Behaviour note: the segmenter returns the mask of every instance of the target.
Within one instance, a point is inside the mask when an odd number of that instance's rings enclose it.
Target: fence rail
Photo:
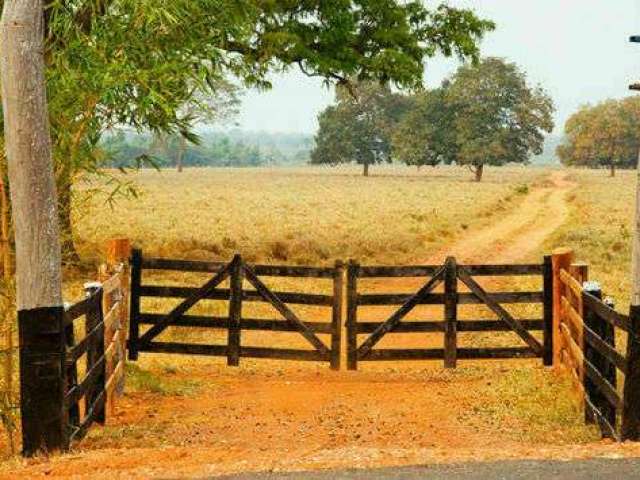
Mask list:
[[[334,370],[340,368],[343,264],[339,261],[332,267],[283,266],[273,265],[249,265],[238,255],[229,263],[189,261],[144,257],[140,250],[134,250],[131,261],[132,271],[131,307],[129,341],[129,359],[136,360],[140,352],[177,353],[227,357],[228,365],[237,366],[241,358],[255,358],[328,362]],[[222,345],[198,344],[179,342],[158,341],[157,337],[168,327],[192,327],[227,330],[226,343]],[[260,347],[242,345],[242,331],[262,331],[299,333],[312,349]],[[209,273],[213,275],[202,287],[170,285],[147,285],[142,282],[144,270],[167,270],[172,271]],[[283,292],[270,289],[262,282],[261,277],[274,277],[300,279],[327,279],[332,281],[331,293],[317,293]],[[188,310],[203,300],[217,300],[227,302],[228,315],[224,317],[187,314]],[[179,298],[183,300],[178,306],[164,313],[142,311],[141,304],[144,297],[157,298]],[[272,306],[282,318],[256,318],[243,314],[242,305],[246,302],[263,303]],[[315,317],[308,319],[294,312],[288,305],[301,305],[331,308],[330,321],[322,321]],[[330,335],[330,344],[325,344],[316,334]],[[219,287],[225,281],[229,281],[229,288]],[[151,326],[147,330],[141,333],[141,326]]]
[[[446,367],[455,367],[458,359],[494,359],[543,357],[545,364],[549,365],[551,360],[551,324],[552,318],[551,259],[547,256],[542,264],[499,265],[459,265],[454,258],[449,258],[444,265],[393,267],[362,266],[355,262],[349,262],[347,273],[347,353],[348,369],[356,370],[360,361],[407,360],[424,360],[443,359]],[[459,348],[457,332],[491,332],[513,331],[526,343],[527,347]],[[420,349],[374,348],[384,336],[396,333],[444,333],[444,348]],[[416,293],[363,293],[358,280],[364,278],[395,278],[399,277],[423,278],[427,281]],[[512,291],[488,292],[473,278],[485,276],[509,277],[520,276],[537,276],[542,278],[543,287],[541,291]],[[458,309],[459,305],[486,305],[498,318],[494,320],[458,320]],[[537,304],[543,305],[542,319],[516,319],[501,305],[506,304]],[[440,305],[444,307],[443,320],[427,321],[417,320],[405,321],[406,316],[419,305]],[[386,321],[372,321],[362,317],[359,308],[365,306],[400,306]],[[529,333],[535,331],[542,332],[543,341],[542,345]],[[358,337],[364,334],[368,336],[361,344]],[[468,288],[470,292],[459,292],[460,286]],[[441,285],[445,285],[442,292],[434,292]]]

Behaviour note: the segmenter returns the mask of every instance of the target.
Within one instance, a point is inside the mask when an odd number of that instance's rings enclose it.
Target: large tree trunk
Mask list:
[[[16,248],[16,277],[20,348],[21,413],[24,453],[29,455],[41,450],[59,449],[66,446],[66,424],[64,402],[64,354],[63,315],[61,284],[61,257],[57,198],[53,167],[45,81],[43,6],[42,0],[5,0],[0,31],[0,78],[2,86],[5,138]]]
[[[480,164],[476,166],[475,167],[474,171],[475,175],[475,181],[477,182],[481,182],[483,176],[484,164]]]
[[[369,175],[369,163],[365,161],[363,165],[363,176],[368,177]]]

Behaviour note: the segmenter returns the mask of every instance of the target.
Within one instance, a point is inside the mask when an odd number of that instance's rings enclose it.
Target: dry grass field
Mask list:
[[[529,457],[572,457],[625,454],[624,449],[598,442],[596,431],[583,425],[579,402],[567,378],[541,367],[538,361],[463,362],[456,371],[443,371],[440,362],[367,364],[358,372],[329,372],[328,366],[243,359],[239,369],[227,369],[224,360],[142,354],[140,361],[128,367],[128,390],[110,426],[95,429],[73,457],[26,468],[25,474],[56,473],[63,476],[97,467],[93,478],[111,478],[110,467],[128,477],[162,475],[162,465],[178,468],[186,476],[245,470],[291,469],[414,463],[470,459]],[[129,177],[139,186],[140,198],[120,200],[113,209],[98,198],[76,206],[77,244],[87,266],[98,262],[104,239],[125,235],[150,255],[179,258],[228,260],[237,251],[251,262],[320,265],[353,258],[368,264],[437,263],[451,253],[466,262],[503,263],[538,260],[558,245],[574,247],[580,259],[590,262],[592,276],[626,309],[634,174],[622,172],[613,180],[601,171],[565,171],[530,168],[489,168],[482,183],[472,182],[468,170],[453,167],[417,170],[397,167],[375,168],[371,177],[363,179],[358,168],[256,169],[192,169],[179,174],[172,171],[144,171]],[[299,335],[243,332],[243,343],[300,347]],[[190,332],[174,328],[163,334],[163,338],[216,342],[223,332]],[[201,284],[206,277],[173,273],[148,275],[146,282]],[[69,300],[79,295],[90,269],[67,271],[66,294]],[[476,346],[501,345],[514,336],[477,335],[469,340]],[[441,346],[441,334],[401,339],[413,346]],[[196,307],[201,314],[226,314],[221,302],[206,302]],[[285,290],[292,285],[313,292],[311,280],[288,280],[274,286]],[[167,311],[174,303],[164,300],[143,304],[146,310]],[[250,307],[250,315],[270,315],[263,307]],[[404,282],[392,287],[410,292],[416,285]],[[149,471],[143,459],[152,459],[159,469]],[[297,310],[303,318],[316,313],[310,308]],[[432,309],[419,314],[441,316]]]

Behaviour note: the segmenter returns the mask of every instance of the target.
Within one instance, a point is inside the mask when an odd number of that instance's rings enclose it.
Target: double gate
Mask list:
[[[454,368],[459,359],[543,358],[546,365],[552,362],[552,273],[550,256],[540,264],[500,265],[458,265],[454,258],[448,258],[444,265],[394,267],[362,266],[350,261],[346,269],[340,261],[332,267],[250,265],[237,255],[230,263],[205,262],[151,258],[144,258],[140,250],[134,250],[132,258],[131,311],[129,350],[130,359],[136,360],[140,352],[170,353],[225,356],[229,365],[237,366],[242,357],[328,362],[333,369],[340,369],[343,303],[346,304],[346,353],[348,369],[356,369],[360,361],[443,359],[445,367]],[[483,348],[461,348],[458,344],[458,332],[514,332],[520,341],[519,346]],[[142,283],[143,273],[155,270],[210,274],[209,279],[199,287]],[[396,333],[442,333],[443,348],[408,348],[400,342],[394,342],[394,348],[376,348],[383,338]],[[425,282],[413,293],[370,293],[359,283],[359,279],[411,278]],[[478,282],[478,277],[522,277],[539,277],[540,290],[531,291],[489,291]],[[187,342],[178,334],[178,342],[161,337],[168,327],[227,330],[223,342],[216,344]],[[264,336],[267,345],[250,346],[243,340],[243,331],[295,333],[307,348],[278,348],[268,344],[275,336]],[[460,305],[485,305],[496,318],[480,320],[458,319]],[[244,312],[243,305],[256,302],[269,305],[279,318],[257,318]],[[443,308],[442,318],[438,320],[409,319],[411,312],[424,305]],[[225,301],[224,314],[191,314],[190,310],[207,300]],[[529,304],[538,306],[539,318],[518,318],[504,305]],[[287,278],[297,291],[278,291],[265,285],[263,277]],[[366,318],[379,305],[395,309],[386,319],[376,321]],[[158,312],[157,304],[168,299],[180,299],[171,308]],[[307,291],[321,279],[331,282],[320,293]],[[155,312],[148,311],[143,304],[149,300],[156,300]],[[346,272],[346,290],[343,280]]]

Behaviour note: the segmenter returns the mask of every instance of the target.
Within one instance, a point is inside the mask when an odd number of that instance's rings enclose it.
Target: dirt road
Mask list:
[[[468,363],[453,371],[443,371],[440,363],[367,365],[357,372],[331,372],[324,366],[244,361],[239,369],[228,369],[221,360],[189,359],[168,356],[140,362],[160,374],[165,383],[184,386],[176,392],[151,391],[128,394],[119,405],[110,426],[93,430],[91,436],[71,454],[49,460],[42,459],[0,467],[0,478],[66,477],[99,479],[130,478],[200,478],[235,472],[324,469],[525,458],[588,458],[595,455],[610,456],[640,455],[640,447],[631,444],[622,446],[599,442],[566,446],[564,424],[558,422],[557,441],[541,444],[520,433],[531,427],[531,419],[501,414],[487,417],[487,387],[497,378],[513,374],[515,363]],[[487,229],[467,232],[465,239],[438,253],[429,261],[438,262],[446,255],[454,254],[464,261],[514,261],[536,256],[544,239],[566,220],[569,211],[565,198],[572,187],[562,172],[555,172],[547,184],[533,189],[516,209]],[[517,362],[541,379],[545,374],[538,362]]]

